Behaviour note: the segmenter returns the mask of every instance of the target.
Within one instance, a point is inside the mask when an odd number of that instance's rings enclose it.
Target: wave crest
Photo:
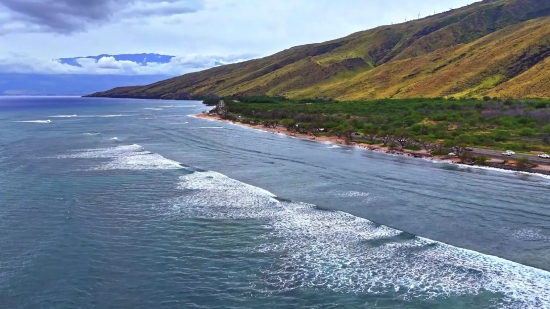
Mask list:
[[[140,145],[135,144],[133,145],[129,145],[106,148],[78,150],[73,154],[57,156],[56,158],[64,159],[68,158],[79,159],[109,159],[109,161],[93,167],[88,170],[166,170],[181,169],[182,167],[178,162],[165,158],[158,154],[149,152],[143,149]]]
[[[426,300],[449,296],[474,295],[486,292],[502,295],[502,299],[497,300],[502,307],[550,307],[550,273],[492,256],[456,247],[428,239],[411,235],[343,212],[321,210],[310,204],[280,201],[272,193],[214,172],[196,172],[180,177],[179,189],[186,191],[186,196],[168,201],[167,216],[219,219],[239,219],[254,218],[267,220],[270,232],[261,238],[269,241],[249,250],[278,255],[270,267],[261,270],[253,286],[257,291],[268,293],[300,289],[329,289],[337,292],[396,295],[403,300],[422,299]],[[363,196],[355,191],[344,195]]]

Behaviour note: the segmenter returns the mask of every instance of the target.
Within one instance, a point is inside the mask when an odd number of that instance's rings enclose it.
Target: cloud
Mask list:
[[[150,2],[140,1],[131,6],[129,6],[121,12],[121,16],[131,17],[131,18],[147,16],[168,16],[192,13],[196,12],[204,8],[204,3],[197,1],[184,1],[172,0],[168,1],[164,0]]]
[[[197,12],[204,8],[204,0],[0,0],[0,10],[4,8],[4,14],[0,18],[0,34],[8,32],[53,32],[67,34],[84,30],[94,24],[100,24],[116,17],[120,22],[120,19],[129,19],[138,17],[155,16],[161,15],[166,16]]]
[[[117,61],[114,57],[110,56],[106,56],[108,57],[104,57],[100,58],[97,62],[93,63],[96,64],[98,69],[112,69],[119,70],[124,68],[125,67],[130,67],[130,68],[134,65],[138,65],[137,63],[130,61]]]
[[[98,60],[91,58],[76,58],[75,60],[78,66],[67,63],[63,63],[59,60],[47,60],[20,55],[13,55],[10,57],[0,58],[0,73],[26,73],[49,74],[92,74],[99,75],[104,74],[127,75],[159,75],[176,76],[213,67],[222,64],[229,64],[244,61],[253,58],[253,55],[245,54],[240,55],[219,56],[213,55],[190,55],[173,57],[170,61],[165,63],[157,62],[138,63],[138,62],[126,60],[117,60],[112,56],[106,56],[102,57]]]
[[[28,12],[25,7],[13,6],[14,3],[28,3],[32,0],[0,0],[0,39],[6,44],[0,44],[0,57],[23,52],[32,57],[54,59],[84,55],[154,53],[169,55],[211,55],[252,54],[266,56],[293,46],[331,40],[359,31],[415,18],[429,15],[473,2],[475,0],[337,0],[175,0],[166,1],[156,0],[33,0],[41,10]],[[49,10],[54,17],[46,18],[39,13]],[[51,3],[61,3],[53,10]],[[53,24],[49,19],[60,20]]]

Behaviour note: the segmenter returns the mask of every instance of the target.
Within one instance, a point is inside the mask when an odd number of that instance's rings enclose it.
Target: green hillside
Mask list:
[[[401,24],[380,27],[356,33],[340,39],[317,44],[298,46],[264,58],[214,68],[177,77],[145,86],[116,88],[92,96],[176,99],[196,98],[212,95],[222,96],[233,95],[245,96],[258,95],[284,96],[291,98],[329,98],[341,100],[355,100],[380,98],[435,97],[445,96],[468,97],[494,96],[503,97],[550,97],[550,0],[485,0],[462,8]]]

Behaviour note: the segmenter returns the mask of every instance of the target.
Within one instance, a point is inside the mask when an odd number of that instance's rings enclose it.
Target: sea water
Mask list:
[[[56,97],[24,98],[0,98],[0,308],[475,308],[550,308],[550,180],[540,176],[468,168],[314,142],[191,117],[207,109],[200,102]]]

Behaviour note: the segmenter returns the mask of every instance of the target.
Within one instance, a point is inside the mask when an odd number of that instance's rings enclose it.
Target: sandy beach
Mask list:
[[[309,134],[302,134],[295,132],[291,132],[281,126],[276,128],[268,127],[262,125],[246,124],[223,119],[218,116],[204,113],[194,115],[195,117],[214,121],[224,122],[275,134],[283,134],[292,137],[307,140],[327,143],[331,143],[337,145],[343,145],[351,147],[358,147],[373,151],[386,153],[395,155],[399,155],[422,158],[428,160],[444,162],[457,164],[461,164],[460,159],[456,157],[444,156],[435,156],[430,154],[425,150],[414,151],[408,150],[397,150],[391,149],[380,144],[375,144],[373,145],[355,142],[346,143],[345,139],[334,136],[316,136]],[[545,176],[550,175],[550,163],[546,165],[539,165],[531,169],[530,172],[544,174]],[[503,159],[491,158],[487,163],[502,165]],[[509,165],[500,167],[501,170],[506,170],[506,167],[514,167],[509,162]],[[495,168],[493,165],[488,168]],[[486,166],[478,166],[482,168]]]

